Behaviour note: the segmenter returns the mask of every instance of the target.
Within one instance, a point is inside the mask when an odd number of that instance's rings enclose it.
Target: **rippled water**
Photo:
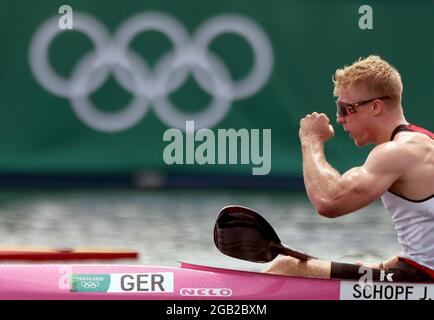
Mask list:
[[[213,229],[216,216],[221,208],[231,203],[247,206],[259,212],[272,224],[283,243],[321,258],[347,262],[358,260],[373,261],[384,259],[399,252],[399,247],[389,215],[379,202],[347,216],[334,219],[327,219],[316,214],[304,193],[297,193],[262,191],[169,190],[149,191],[123,189],[71,190],[0,190],[0,245],[30,245],[64,247],[91,246],[134,248],[140,253],[139,261],[120,261],[124,263],[139,263],[164,266],[177,266],[179,261],[252,270],[261,270],[266,265],[246,262],[225,256],[216,249],[213,242]]]

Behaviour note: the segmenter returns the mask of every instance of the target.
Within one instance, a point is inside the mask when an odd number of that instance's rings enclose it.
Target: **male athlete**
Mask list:
[[[376,144],[363,166],[353,168],[341,175],[327,161],[324,154],[324,143],[335,134],[326,114],[311,113],[301,120],[299,133],[303,157],[303,175],[308,196],[319,214],[329,218],[333,218],[348,214],[368,205],[381,197],[383,204],[391,216],[402,248],[402,252],[386,261],[378,264],[366,266],[372,268],[373,280],[388,279],[395,281],[434,282],[434,133],[413,125],[405,119],[401,102],[403,88],[400,75],[396,69],[378,56],[370,56],[364,59],[360,59],[352,65],[336,71],[334,78],[334,94],[337,98],[337,121],[360,148],[368,144]],[[269,273],[324,278],[360,279],[362,275],[359,271],[360,265],[325,261],[313,259],[306,262],[287,256],[278,256],[265,271]]]

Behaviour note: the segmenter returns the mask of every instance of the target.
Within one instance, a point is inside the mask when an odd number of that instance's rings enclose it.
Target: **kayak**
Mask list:
[[[133,265],[71,264],[0,264],[0,299],[61,300],[194,300],[434,300],[434,283],[403,283],[393,282],[387,277],[381,282],[369,282],[287,276],[199,265],[181,262],[179,267]],[[302,261],[307,261],[316,257],[283,245],[271,225],[261,216],[251,209],[239,206],[227,206],[221,210],[214,227],[214,242],[219,251],[231,257],[253,262],[270,262],[279,254],[291,256]],[[259,315],[262,310],[255,310]]]
[[[100,300],[111,299],[171,300],[295,300],[369,300],[373,299],[398,300],[417,300],[434,299],[434,284],[422,283],[399,283],[377,282],[366,284],[355,281],[347,281],[331,279],[317,279],[274,275],[255,272],[212,267],[185,263],[181,263],[179,267],[168,267],[133,265],[83,265],[63,264],[59,265],[33,264],[0,265],[0,299],[41,300]]]
[[[37,247],[22,247],[0,247],[0,261],[4,262],[7,261],[49,261],[98,260],[136,259],[139,257],[137,251],[108,248],[59,248]]]

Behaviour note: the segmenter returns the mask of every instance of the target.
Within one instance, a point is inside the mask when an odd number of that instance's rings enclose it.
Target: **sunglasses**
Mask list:
[[[348,103],[336,101],[337,107],[337,116],[345,116],[351,113],[356,113],[356,107],[367,104],[374,101],[378,99],[379,100],[390,99],[390,97],[386,96],[382,97],[380,97],[367,100],[360,101],[353,103]]]

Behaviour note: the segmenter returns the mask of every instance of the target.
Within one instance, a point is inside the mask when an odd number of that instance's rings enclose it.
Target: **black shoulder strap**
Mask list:
[[[404,131],[419,132],[427,135],[433,139],[434,139],[434,133],[431,132],[423,128],[410,124],[402,124],[398,126],[397,126],[392,133],[390,141],[392,141],[397,133]]]

